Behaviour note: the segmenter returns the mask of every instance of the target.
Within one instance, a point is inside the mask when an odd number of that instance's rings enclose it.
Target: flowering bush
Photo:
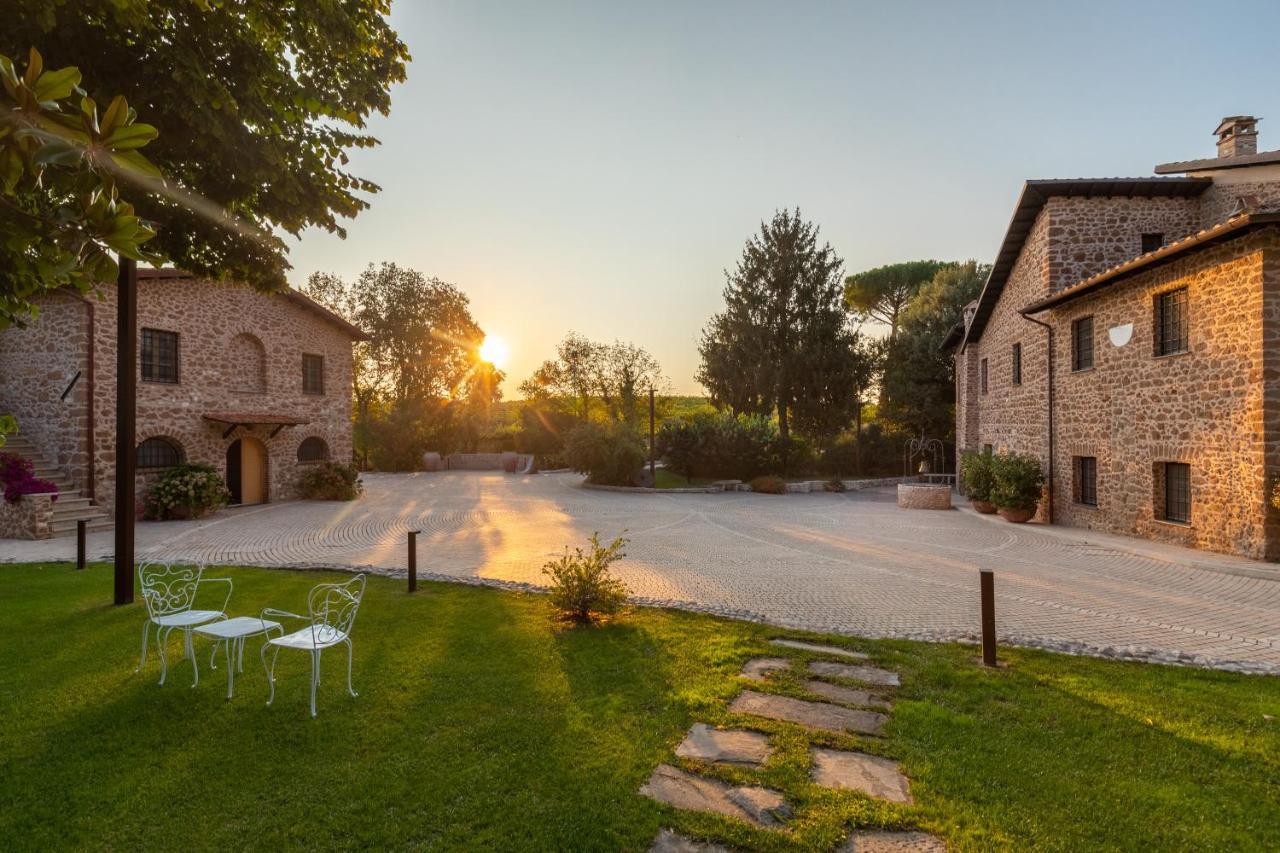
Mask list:
[[[786,491],[786,482],[780,477],[773,475],[762,475],[751,480],[750,485],[753,492],[767,494],[784,494]]]
[[[298,476],[297,487],[302,498],[312,500],[334,500],[347,501],[357,499],[363,492],[363,486],[358,477],[358,473],[354,466],[325,461],[314,465],[307,466]]]
[[[25,494],[53,493],[55,502],[59,488],[53,483],[35,476],[32,462],[12,454],[0,453],[0,483],[3,487],[5,502],[15,503]]]
[[[146,500],[146,515],[150,518],[193,518],[215,511],[225,505],[229,499],[229,493],[222,477],[213,466],[194,463],[184,463],[165,470],[160,480],[150,487]]]

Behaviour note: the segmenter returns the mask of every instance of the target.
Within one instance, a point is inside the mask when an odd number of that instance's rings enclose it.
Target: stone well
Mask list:
[[[951,509],[951,487],[947,484],[921,483],[899,483],[897,487],[897,500],[899,508],[914,509]]]

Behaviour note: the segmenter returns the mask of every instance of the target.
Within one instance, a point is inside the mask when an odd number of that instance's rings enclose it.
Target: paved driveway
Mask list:
[[[1028,644],[1143,658],[1171,659],[1280,671],[1280,571],[1271,565],[1080,531],[1012,525],[964,511],[906,511],[896,508],[892,492],[772,496],[751,494],[641,495],[586,490],[573,475],[516,476],[459,472],[366,476],[367,496],[353,504],[296,502],[227,511],[210,520],[140,524],[138,553],[160,558],[274,566],[351,566],[404,572],[404,531],[419,528],[419,564],[423,574],[520,584],[539,584],[541,563],[598,530],[606,540],[626,529],[632,542],[618,571],[637,595],[652,601],[758,619],[781,625],[862,635],[972,639],[977,625],[977,568],[996,570],[998,625],[1004,639]],[[0,559],[29,560],[72,557],[74,541],[66,539],[35,543],[0,540]],[[96,557],[110,554],[111,535],[92,534],[89,549]]]

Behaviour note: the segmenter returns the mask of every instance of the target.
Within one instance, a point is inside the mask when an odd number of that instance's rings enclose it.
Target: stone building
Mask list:
[[[985,287],[952,333],[957,375],[957,447],[961,450],[1017,451],[1039,456],[1049,478],[1041,520],[1266,559],[1280,559],[1280,518],[1268,499],[1280,467],[1280,151],[1257,152],[1256,118],[1232,115],[1219,123],[1217,157],[1158,165],[1154,177],[1026,181]]]
[[[227,479],[234,503],[250,504],[295,497],[294,482],[302,466],[327,459],[349,463],[352,456],[352,342],[364,338],[363,332],[295,290],[269,296],[247,287],[202,280],[171,270],[138,270],[138,497],[164,468],[181,461],[213,464]],[[50,533],[73,531],[76,517],[87,516],[102,526],[113,509],[115,437],[116,291],[114,284],[103,288],[100,297],[58,292],[41,298],[39,319],[25,327],[0,331],[0,411],[16,415],[20,430],[5,450],[32,457],[39,473],[61,486]]]

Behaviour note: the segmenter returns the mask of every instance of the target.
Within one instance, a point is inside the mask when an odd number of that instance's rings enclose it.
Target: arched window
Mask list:
[[[234,390],[243,392],[262,393],[266,391],[266,355],[264,346],[258,338],[249,333],[240,333],[231,340],[229,372]]]
[[[156,469],[172,467],[180,464],[183,460],[183,454],[180,446],[168,439],[160,437],[153,437],[145,440],[138,445],[136,451],[136,466],[140,469]]]
[[[314,462],[329,460],[329,450],[327,444],[319,437],[311,436],[302,441],[298,448],[297,455],[298,462]]]

